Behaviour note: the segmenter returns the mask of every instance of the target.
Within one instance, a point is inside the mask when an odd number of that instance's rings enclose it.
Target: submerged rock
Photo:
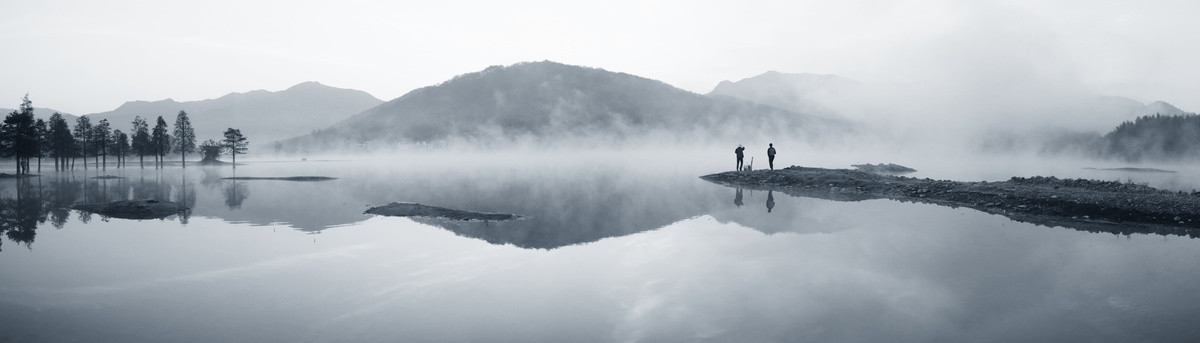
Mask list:
[[[891,163],[885,164],[879,163],[881,164],[856,164],[852,166],[861,171],[879,174],[898,175],[916,172],[916,170],[911,168]]]
[[[189,212],[190,208],[174,202],[166,201],[161,201],[154,199],[147,199],[143,200],[128,200],[105,203],[87,203],[77,204],[71,207],[73,209],[90,212],[113,218],[134,219],[138,220],[145,219],[159,219],[174,215]]]
[[[368,209],[363,213],[389,216],[408,217],[412,216],[419,217],[430,217],[457,220],[475,220],[498,221],[519,219],[519,216],[511,214],[488,213],[458,210],[412,203],[406,203],[394,202],[389,204]]]
[[[205,159],[195,163],[196,165],[207,166],[216,166],[229,165],[233,163],[231,163],[213,159]]]
[[[1128,172],[1145,173],[1177,173],[1176,171],[1159,169],[1151,168],[1137,168],[1133,167],[1111,168],[1100,168],[1088,167],[1083,169],[1089,170],[1110,171]]]
[[[14,174],[0,173],[0,179],[5,178],[19,178],[36,177],[40,175],[32,174]]]
[[[291,181],[307,182],[318,181],[324,181],[333,180],[337,179],[333,177],[317,176],[291,176],[289,177],[227,177],[222,179],[229,180],[268,180]]]

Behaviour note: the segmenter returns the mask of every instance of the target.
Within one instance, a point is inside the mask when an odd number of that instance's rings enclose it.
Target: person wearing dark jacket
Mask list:
[[[741,171],[743,167],[744,149],[743,145],[739,145],[735,150],[737,167],[736,171]]]
[[[773,161],[775,157],[776,153],[776,151],[774,147],[773,148],[773,143],[770,143],[767,152],[770,170],[771,168],[773,171]]]

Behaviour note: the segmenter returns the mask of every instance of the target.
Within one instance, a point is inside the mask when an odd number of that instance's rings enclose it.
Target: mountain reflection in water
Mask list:
[[[497,244],[536,249],[552,249],[657,229],[687,219],[705,215],[724,223],[733,222],[766,233],[791,232],[807,233],[839,231],[839,220],[812,218],[806,209],[825,204],[826,200],[778,195],[769,190],[731,188],[706,182],[687,170],[633,171],[608,164],[541,167],[518,166],[483,168],[453,165],[443,169],[412,166],[399,168],[389,162],[330,162],[320,163],[265,163],[245,165],[238,169],[215,167],[156,170],[127,169],[115,171],[122,179],[93,179],[86,172],[46,173],[43,177],[0,180],[0,210],[4,214],[1,227],[8,240],[31,247],[39,222],[61,228],[74,211],[78,221],[86,223],[98,215],[66,209],[73,204],[84,202],[107,202],[130,199],[157,199],[175,201],[191,208],[190,216],[217,218],[229,223],[257,225],[285,225],[313,234],[331,228],[354,225],[373,216],[362,213],[369,207],[400,201],[469,211],[517,214],[525,219],[505,222],[457,221],[433,218],[387,218],[398,223],[412,221],[442,228],[458,235]],[[322,182],[293,182],[266,180],[230,180],[225,177],[267,177],[290,175],[319,175],[337,178]],[[168,217],[167,221],[189,225],[189,216]]]
[[[95,179],[85,172],[46,174],[41,177],[0,182],[5,234],[13,241],[29,246],[33,243],[38,224],[47,222],[60,229],[74,211],[76,220],[85,223],[101,215],[69,210],[72,204],[137,199],[157,199],[178,202],[193,209],[188,216],[174,216],[164,219],[188,226],[191,216],[218,218],[231,223],[258,225],[284,224],[303,231],[315,232],[359,222],[371,216],[362,214],[365,208],[395,201],[406,201],[463,210],[518,214],[526,219],[504,222],[457,221],[431,218],[390,219],[399,221],[410,220],[450,230],[457,235],[525,248],[550,249],[656,229],[684,219],[712,213],[723,221],[759,223],[753,226],[765,232],[787,231],[787,222],[771,223],[765,216],[787,217],[788,213],[768,213],[775,199],[765,192],[748,191],[744,198],[760,205],[741,208],[741,190],[732,203],[727,189],[709,184],[689,174],[631,172],[614,168],[567,168],[542,172],[518,169],[482,171],[461,169],[454,173],[413,170],[398,178],[379,169],[350,169],[340,163],[327,163],[322,170],[339,178],[328,182],[310,183],[222,179],[231,176],[288,174],[288,165],[247,166],[238,171],[217,167],[157,170],[125,169],[117,179]]]

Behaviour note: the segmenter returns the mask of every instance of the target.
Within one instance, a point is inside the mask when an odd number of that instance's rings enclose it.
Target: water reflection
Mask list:
[[[473,211],[517,214],[527,219],[505,222],[468,222],[423,218],[387,218],[398,226],[411,221],[435,226],[462,236],[497,244],[537,249],[552,249],[657,229],[676,222],[707,214],[720,221],[736,223],[766,233],[792,232],[797,233],[834,232],[842,229],[837,220],[808,217],[814,214],[803,210],[823,202],[811,198],[775,197],[772,190],[757,194],[751,189],[734,188],[732,203],[727,188],[698,179],[693,174],[636,172],[612,167],[588,168],[574,167],[546,170],[527,168],[434,170],[419,168],[396,170],[354,163],[248,165],[237,172],[258,176],[322,175],[339,178],[328,182],[295,182],[268,180],[241,181],[221,179],[234,171],[224,168],[191,168],[184,170],[125,171],[126,179],[89,179],[86,174],[67,173],[22,181],[4,180],[11,189],[0,196],[5,200],[6,221],[15,222],[18,199],[15,186],[20,184],[24,208],[35,208],[29,202],[42,204],[34,223],[48,222],[59,229],[69,221],[71,205],[82,202],[107,202],[129,199],[166,199],[193,208],[188,215],[173,218],[182,224],[190,224],[192,215],[220,219],[226,222],[256,225],[287,225],[309,233],[350,225],[373,217],[362,212],[369,207],[399,201]],[[8,228],[20,225],[6,224],[5,232],[13,232],[14,237],[32,237],[37,225],[25,224],[24,235]],[[87,223],[94,219],[93,214],[78,212],[77,221]],[[1135,233],[1127,227],[1092,232]],[[746,203],[766,204],[766,215],[761,207],[745,207]],[[815,221],[823,225],[805,225]]]
[[[136,182],[132,182],[123,178],[111,179],[90,179],[86,177],[68,173],[55,175],[6,181],[0,189],[0,231],[10,240],[31,248],[39,225],[47,223],[60,230],[70,219],[70,213],[75,212],[79,221],[86,224],[95,218],[91,212],[70,210],[71,206],[80,203],[100,203],[133,199],[167,199],[187,204],[196,202],[194,192],[189,190],[189,185],[185,182],[174,188],[178,190],[179,196],[171,199],[172,185],[155,182],[148,182],[143,178]],[[186,216],[180,216],[179,221],[186,223]],[[110,219],[100,215],[101,221]]]
[[[773,195],[773,191],[769,190],[767,198],[766,203],[767,212],[770,213],[774,207],[775,203]]]
[[[1069,230],[1039,228],[975,210],[881,200],[841,202],[745,189],[729,190],[685,174],[650,174],[602,170],[403,172],[376,168],[353,171],[331,168],[305,174],[339,176],[339,180],[323,183],[217,181],[222,171],[197,169],[187,174],[150,172],[107,181],[67,176],[17,182],[0,181],[0,211],[6,224],[20,212],[43,231],[37,254],[16,249],[0,261],[0,312],[7,320],[0,341],[161,341],[164,333],[186,332],[194,341],[818,341],[1186,341],[1200,334],[1190,322],[1200,295],[1189,291],[1200,279],[1195,266],[1200,241],[1167,237],[1093,235]],[[71,211],[53,212],[77,202],[122,196],[195,199],[191,230],[162,230],[163,221],[94,221],[84,230],[46,230],[59,217],[65,224]],[[360,215],[363,209],[390,201],[412,201],[460,209],[521,214],[531,219],[501,223],[418,220]],[[320,231],[343,222],[354,224],[323,232],[319,240],[287,230],[259,229],[228,222],[285,223],[304,231]],[[248,165],[238,170],[273,176],[289,174]],[[562,247],[551,251],[514,247]]]
[[[230,180],[223,188],[225,204],[229,209],[240,209],[243,203],[248,196],[248,187],[245,182],[241,182]]]
[[[376,168],[351,169],[352,165],[331,165],[310,174],[338,176],[338,180],[317,183],[307,182],[222,180],[228,170],[220,168],[192,168],[185,170],[126,171],[126,178],[93,179],[84,174],[66,173],[25,180],[21,185],[22,201],[41,205],[54,227],[61,228],[69,221],[71,205],[84,202],[108,202],[131,199],[163,199],[178,202],[193,209],[188,214],[174,217],[180,224],[188,225],[192,216],[218,218],[227,222],[260,225],[284,224],[309,233],[360,222],[371,217],[362,213],[367,207],[397,201],[412,202],[464,210],[517,214],[527,219],[507,222],[468,222],[423,218],[388,218],[399,225],[411,220],[445,229],[459,235],[498,244],[538,249],[552,249],[652,230],[689,218],[714,213],[720,219],[742,223],[764,232],[794,232],[806,230],[786,221],[790,213],[774,221],[761,219],[761,210],[732,211],[755,198],[753,191],[735,190],[733,205],[723,187],[710,184],[687,174],[649,174],[609,168],[585,168],[549,171],[514,170],[500,171],[406,171],[402,173],[380,173]],[[294,166],[249,166],[239,173],[251,172],[255,176],[275,176],[295,174]],[[96,218],[91,213],[77,211],[77,221],[86,224]],[[776,215],[773,192],[766,193],[767,211]],[[1,195],[9,203],[17,203],[16,191]],[[37,225],[27,226],[26,232],[34,232]],[[27,193],[46,196],[23,196]]]
[[[771,188],[767,186],[755,186],[762,190],[768,190],[767,203],[767,213],[771,212],[774,205],[773,189],[780,189],[783,193],[792,197],[820,199],[843,202],[857,202],[870,200],[885,199],[907,203],[929,204],[953,208],[966,207],[982,212],[1002,216],[1015,221],[1049,227],[1059,227],[1094,233],[1108,233],[1120,235],[1143,234],[1151,234],[1181,236],[1193,238],[1200,238],[1200,228],[1141,223],[1127,223],[1090,219],[1085,216],[1081,218],[1060,216],[1049,214],[1042,214],[1006,211],[980,203],[949,203],[933,200],[928,200],[912,198],[896,199],[881,197],[876,195],[830,191],[823,189],[793,188]],[[738,187],[730,184],[724,187]]]
[[[39,187],[35,187],[28,179],[20,179],[15,186],[15,197],[9,198],[7,197],[0,199],[0,230],[9,240],[30,247],[36,236],[36,228],[38,223],[45,222],[48,217],[49,213],[43,205],[43,195]]]

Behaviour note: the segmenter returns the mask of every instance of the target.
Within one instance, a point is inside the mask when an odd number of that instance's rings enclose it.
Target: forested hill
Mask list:
[[[1194,114],[1168,115],[1157,114],[1152,116],[1142,116],[1131,122],[1125,122],[1101,138],[1098,149],[1101,155],[1133,161],[1193,160],[1200,159],[1200,115]]]
[[[113,111],[86,115],[95,123],[102,119],[108,119],[114,128],[127,131],[135,116],[142,116],[153,125],[155,118],[162,116],[169,124],[173,123],[180,110],[187,112],[195,128],[197,140],[218,139],[227,128],[238,128],[255,144],[262,144],[275,140],[299,135],[323,128],[384,102],[363,91],[331,87],[315,82],[304,82],[281,91],[258,90],[242,93],[231,93],[215,99],[181,102],[170,99],[155,101],[129,101]]]
[[[332,149],[391,146],[398,144],[438,142],[459,140],[487,144],[520,141],[550,144],[568,142],[602,142],[614,144],[660,139],[682,142],[739,138],[745,140],[758,137],[799,137],[815,140],[849,131],[852,125],[840,121],[817,118],[729,97],[707,97],[680,89],[662,82],[628,74],[545,61],[522,63],[506,67],[494,66],[478,72],[461,75],[437,85],[421,88],[320,131],[275,144],[284,151],[316,151]]]

